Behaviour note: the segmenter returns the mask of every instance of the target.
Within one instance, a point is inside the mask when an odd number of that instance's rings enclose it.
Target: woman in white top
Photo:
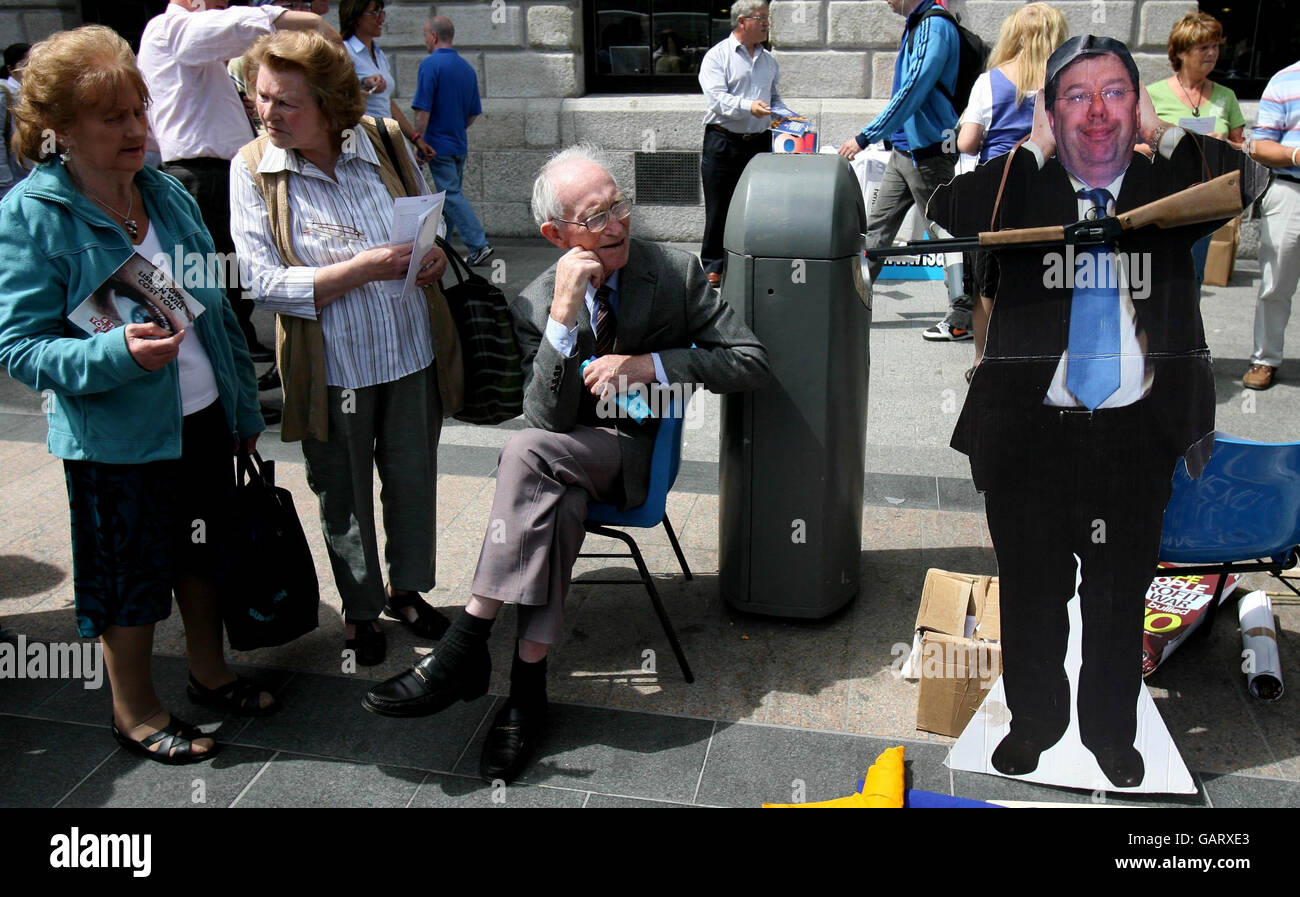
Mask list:
[[[420,163],[434,157],[434,152],[392,99],[394,80],[387,56],[374,40],[381,35],[386,15],[384,0],[343,0],[339,10],[341,35],[354,63],[366,102],[366,114],[379,118],[391,118],[398,122],[402,131],[415,148]]]
[[[957,148],[967,155],[978,155],[981,164],[1011,151],[1031,131],[1036,95],[1043,85],[1048,57],[1068,38],[1068,24],[1060,10],[1045,3],[1027,3],[1004,21],[998,40],[988,60],[988,70],[977,79],[961,119]],[[997,262],[990,252],[973,253],[974,285],[979,296],[973,310],[973,327],[976,346],[975,365],[980,361],[998,279]],[[968,383],[974,371],[973,367],[966,374]]]

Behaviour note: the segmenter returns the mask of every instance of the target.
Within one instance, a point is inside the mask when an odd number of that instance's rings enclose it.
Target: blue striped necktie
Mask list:
[[[1076,269],[1070,316],[1066,387],[1088,410],[1094,410],[1120,387],[1120,320],[1115,255],[1107,246],[1095,246],[1076,253]],[[1105,216],[1111,196],[1106,189],[1080,189],[1076,195],[1092,202],[1101,216]],[[1091,277],[1080,277],[1081,269],[1091,268]]]

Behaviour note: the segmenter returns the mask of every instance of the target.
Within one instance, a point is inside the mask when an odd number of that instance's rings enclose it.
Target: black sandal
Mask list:
[[[114,719],[110,720],[113,737],[126,750],[167,765],[181,765],[201,762],[213,756],[218,752],[220,745],[214,741],[212,748],[202,753],[194,752],[193,741],[202,738],[211,738],[197,728],[171,715],[168,725],[139,741],[132,739],[118,729]]]
[[[407,592],[390,595],[384,609],[384,615],[395,620],[410,630],[418,637],[431,640],[440,640],[450,626],[450,621],[426,602],[418,592]],[[417,620],[411,621],[401,611],[407,607],[414,608]]]
[[[278,711],[280,706],[276,701],[264,708],[260,706],[260,695],[265,690],[254,680],[240,676],[225,685],[215,689],[206,688],[190,673],[187,693],[191,702],[213,708],[228,714],[253,717],[267,717]]]

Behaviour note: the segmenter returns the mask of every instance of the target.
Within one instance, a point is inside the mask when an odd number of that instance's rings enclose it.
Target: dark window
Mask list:
[[[731,29],[729,4],[721,5],[703,0],[585,0],[583,5],[586,81],[588,93],[692,93],[700,91],[697,79],[700,63],[710,47],[724,38]]]
[[[140,40],[145,26],[150,19],[166,10],[167,0],[84,0],[81,4],[82,19],[85,24],[102,24],[114,29],[130,43],[134,52],[138,53]]]
[[[1232,89],[1240,100],[1258,100],[1272,75],[1295,62],[1300,51],[1300,3],[1295,0],[1244,0],[1240,2],[1219,1],[1198,3],[1199,10],[1217,18],[1224,28],[1225,44],[1221,51],[1218,65],[1210,79]]]

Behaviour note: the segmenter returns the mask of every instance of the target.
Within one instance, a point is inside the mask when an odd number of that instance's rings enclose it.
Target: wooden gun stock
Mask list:
[[[979,245],[992,247],[1030,243],[1063,243],[1065,239],[1063,225],[1041,227],[1014,229],[992,232],[981,232],[978,237]]]
[[[1239,172],[1230,172],[1204,183],[1196,185],[1117,216],[1125,230],[1137,228],[1152,224],[1162,228],[1167,228],[1232,218],[1242,213],[1241,177]]]

